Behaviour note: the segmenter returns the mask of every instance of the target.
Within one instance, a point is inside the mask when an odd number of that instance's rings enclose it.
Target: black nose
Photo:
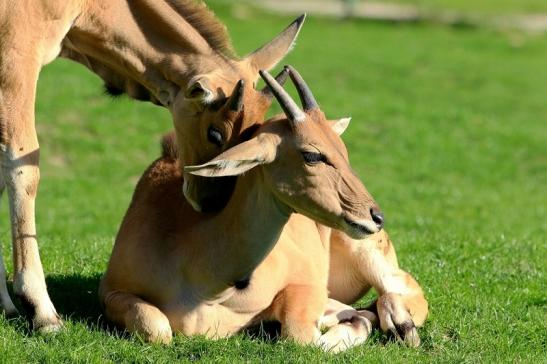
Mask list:
[[[380,230],[383,228],[384,224],[384,216],[382,212],[380,211],[378,207],[374,207],[370,209],[370,212],[372,219],[375,223],[379,230]]]

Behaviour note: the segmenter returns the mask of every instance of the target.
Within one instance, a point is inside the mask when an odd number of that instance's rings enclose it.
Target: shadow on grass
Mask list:
[[[46,281],[51,298],[60,314],[66,319],[86,324],[91,330],[99,330],[121,336],[131,337],[128,333],[123,334],[123,329],[122,331],[111,323],[107,321],[100,306],[98,296],[98,288],[102,274],[86,275],[75,274],[73,275],[51,275],[47,277]],[[280,337],[281,328],[279,322],[266,322],[243,331],[251,338],[268,342],[276,342]]]
[[[106,319],[99,303],[98,288],[102,274],[97,273],[90,275],[75,274],[69,275],[49,275],[46,279],[49,294],[59,314],[66,320],[86,325],[90,330],[103,332],[127,339],[131,337],[129,333],[112,324]],[[274,343],[280,339],[281,325],[277,322],[266,322],[243,330],[244,334],[255,340]],[[396,340],[390,335],[384,335],[376,328],[368,341],[374,342],[385,345]],[[17,319],[19,330],[30,332],[21,321]],[[12,294],[11,286],[9,288]]]
[[[73,274],[71,275],[51,275],[47,276],[46,281],[49,295],[57,310],[64,320],[84,324],[91,330],[96,330],[101,331],[119,336],[130,336],[125,332],[106,320],[100,305],[98,295],[98,290],[101,274],[97,273],[92,275]],[[30,325],[23,325],[23,318],[18,318],[13,322],[17,322],[18,329],[30,334],[31,330]],[[24,313],[20,304],[16,298],[14,302],[18,308],[19,312]],[[15,297],[13,293],[12,284],[8,288],[12,297]]]
[[[75,274],[69,275],[51,275],[47,276],[46,281],[50,297],[60,315],[65,320],[84,324],[91,330],[96,330],[112,334],[121,337],[130,338],[130,334],[111,323],[106,319],[99,302],[98,293],[98,288],[102,274],[97,273],[90,275]],[[274,342],[279,339],[280,331],[280,324],[276,322],[268,322],[247,329],[243,332],[251,338],[270,342]],[[30,326],[25,328],[22,319],[17,319],[19,329],[30,333]],[[24,312],[16,299],[15,302],[20,312]],[[14,297],[11,285],[9,286],[10,294]]]
[[[90,323],[95,325],[101,321],[107,322],[102,315],[103,313],[99,303],[98,292],[98,288],[101,277],[101,273],[92,275],[83,275],[79,274],[67,275],[49,275],[46,279],[49,294],[59,314],[68,319],[80,322]]]

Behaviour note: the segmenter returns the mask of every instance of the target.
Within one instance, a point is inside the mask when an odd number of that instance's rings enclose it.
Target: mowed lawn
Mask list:
[[[383,0],[387,3],[390,2],[416,6],[423,10],[434,11],[454,11],[470,13],[476,13],[484,15],[492,14],[496,15],[505,14],[524,14],[547,13],[547,3],[543,0],[454,0]],[[355,0],[358,1],[367,1],[365,0]]]
[[[328,117],[353,116],[352,124],[344,136],[350,152],[352,164],[382,208],[402,267],[413,274],[423,287],[430,304],[430,318],[419,332],[423,343],[418,349],[407,348],[375,332],[365,345],[336,356],[285,341],[273,342],[242,335],[219,341],[177,336],[171,346],[149,345],[132,336],[107,329],[97,299],[97,285],[106,265],[117,229],[138,178],[147,165],[159,155],[159,137],[172,127],[169,113],[155,106],[122,99],[114,101],[102,94],[101,81],[81,66],[60,59],[45,68],[41,75],[37,101],[37,123],[40,137],[42,178],[36,209],[41,254],[50,294],[67,327],[57,335],[43,337],[30,334],[24,319],[8,321],[0,316],[0,362],[170,362],[198,360],[221,362],[454,362],[546,362],[547,315],[546,282],[547,242],[547,36],[440,27],[427,25],[391,25],[308,18],[296,47],[286,61],[299,69],[308,82]],[[253,50],[286,26],[292,19],[213,2],[211,6],[228,26],[240,55]],[[13,271],[6,196],[0,214],[1,242],[11,281]],[[370,302],[370,294],[361,303]]]

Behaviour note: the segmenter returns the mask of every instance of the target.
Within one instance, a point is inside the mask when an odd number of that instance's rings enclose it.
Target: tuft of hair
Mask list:
[[[104,93],[109,96],[113,98],[118,98],[124,94],[126,92],[121,88],[120,88],[111,84],[106,83],[105,85],[104,83]]]
[[[162,137],[161,142],[162,158],[167,158],[173,160],[178,159],[178,149],[176,139],[176,135],[174,131],[172,131]]]
[[[168,0],[168,4],[179,14],[193,27],[198,31],[211,47],[212,49],[225,56],[233,59],[237,57],[231,41],[226,27],[215,15],[213,11],[209,9],[205,3],[201,1],[191,0]]]

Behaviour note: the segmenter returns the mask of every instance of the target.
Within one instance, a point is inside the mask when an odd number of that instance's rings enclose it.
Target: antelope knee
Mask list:
[[[132,307],[125,315],[125,325],[127,330],[142,336],[145,341],[164,344],[169,344],[172,340],[172,330],[169,322],[166,316],[157,308],[138,304]]]

